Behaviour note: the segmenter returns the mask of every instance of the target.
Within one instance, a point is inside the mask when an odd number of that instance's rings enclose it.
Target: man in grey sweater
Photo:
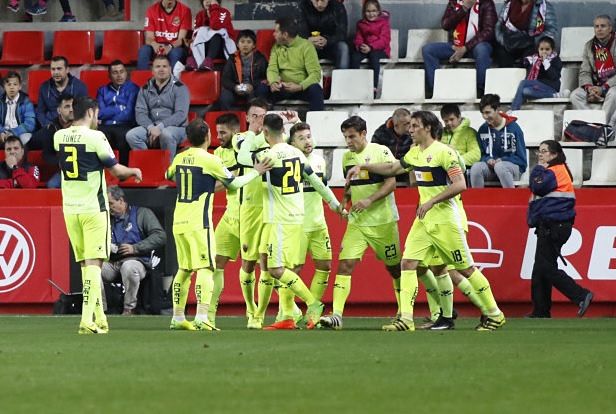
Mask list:
[[[172,76],[169,60],[165,55],[157,55],[154,60],[152,66],[153,77],[140,90],[136,101],[135,114],[138,126],[128,131],[125,138],[131,149],[137,149],[158,148],[170,150],[170,163],[175,155],[178,144],[186,137],[185,130],[190,101],[188,88]]]

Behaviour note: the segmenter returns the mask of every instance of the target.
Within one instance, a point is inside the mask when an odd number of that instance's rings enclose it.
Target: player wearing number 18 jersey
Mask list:
[[[79,97],[74,99],[73,110],[75,120],[71,127],[57,131],[54,136],[53,143],[54,149],[58,154],[62,177],[63,212],[68,233],[76,260],[81,265],[83,302],[82,315],[79,330],[79,334],[108,333],[108,324],[101,304],[101,269],[103,261],[109,258],[110,242],[109,213],[104,168],[108,168],[113,175],[121,179],[134,176],[140,181],[141,171],[118,164],[104,134],[95,130],[98,117],[98,103],[89,97]]]

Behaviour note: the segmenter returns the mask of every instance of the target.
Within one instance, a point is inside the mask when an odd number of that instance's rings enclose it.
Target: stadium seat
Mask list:
[[[589,180],[583,182],[584,186],[616,186],[616,164],[613,159],[616,159],[616,149],[594,149],[592,152],[592,160],[591,175]]]
[[[206,105],[214,103],[218,100],[220,93],[220,72],[214,71],[200,72],[202,71],[192,71],[188,72],[183,72],[180,81],[186,85],[190,92],[190,105]]]
[[[515,187],[528,187],[529,183],[530,170],[531,171],[532,170],[530,160],[530,156],[529,151],[530,150],[526,149],[527,163],[528,163],[527,167],[525,171],[520,177],[520,179],[514,182]]]
[[[232,113],[238,116],[240,123],[240,131],[246,131],[247,129],[246,115],[245,112],[239,111],[210,111],[205,113],[204,119],[210,128],[211,134],[211,142],[210,147],[218,147],[220,144],[216,127],[216,119],[220,116],[227,113]]]
[[[151,70],[132,70],[130,73],[130,78],[137,86],[142,87],[152,78],[152,74]]]
[[[102,86],[110,82],[108,70],[83,70],[80,74],[80,80],[86,84],[88,91],[88,95],[93,98],[96,98],[98,89]]]
[[[466,118],[470,120],[470,125],[473,129],[478,130],[485,122],[480,111],[476,110],[478,111],[462,111],[461,113],[462,117]],[[439,118],[440,120],[440,116],[439,114]]]
[[[0,65],[5,66],[15,66],[41,64],[45,61],[44,54],[44,33],[40,31],[19,31],[17,32],[4,32],[2,44],[2,57],[0,60]]]
[[[345,149],[334,149],[332,157],[332,162],[331,175],[328,180],[329,187],[344,187],[346,180],[343,169],[342,165],[343,155],[349,150]]]
[[[313,154],[322,158],[325,158],[324,150],[322,149],[313,149],[312,154]]]
[[[7,74],[9,70],[7,69],[0,69],[0,79],[3,79]]]
[[[356,114],[366,121],[367,127],[367,140],[370,142],[375,131],[393,115],[393,111],[361,111]]]
[[[136,183],[133,177],[120,184],[124,187],[148,187],[175,186],[174,182],[165,179],[165,172],[169,165],[169,151],[158,149],[149,149],[145,150],[131,150],[129,153],[129,167],[134,168],[141,168],[143,179],[141,183]]]
[[[27,71],[27,78],[28,76],[27,85],[27,92],[29,97],[33,104],[37,104],[40,85],[51,77],[50,70],[46,69],[44,70],[31,70]]]
[[[562,68],[561,73],[561,86],[559,92],[563,92],[568,89],[571,92],[578,87],[578,83],[579,67],[575,66],[568,66]],[[536,103],[567,103],[571,100],[568,96],[567,98],[546,98],[531,100],[531,102]]]
[[[563,62],[581,62],[585,43],[594,37],[594,28],[590,25],[585,27],[563,27],[561,30],[560,57]]]
[[[308,111],[306,117],[306,121],[311,127],[311,134],[315,146],[322,147],[341,147],[346,145],[340,128],[341,123],[349,117],[347,111]]]
[[[189,123],[198,117],[198,114],[196,112],[190,111],[189,112],[187,118],[187,120]]]
[[[105,172],[105,178],[107,186],[115,185],[119,185],[120,181],[119,179],[112,175],[106,167]],[[117,150],[113,150],[114,155],[117,160],[119,160],[119,151]]]
[[[403,62],[418,63],[423,62],[422,48],[425,44],[437,42],[447,42],[447,32],[440,29],[408,29],[406,53],[405,57],[398,61]]]
[[[563,151],[566,157],[566,161],[569,168],[573,176],[573,184],[577,187],[582,186],[583,180],[583,149],[565,148],[564,147]]]
[[[95,32],[91,31],[55,31],[53,39],[53,49],[52,56],[63,56],[67,58],[70,65],[74,65],[93,64],[95,59]]]
[[[256,45],[256,49],[259,50],[269,61],[270,53],[272,48],[275,43],[275,40],[273,35],[274,29],[261,29],[256,31],[257,38]]]
[[[554,114],[552,110],[520,110],[513,112],[513,116],[518,117],[517,122],[524,134],[525,143],[527,147],[533,147],[538,146],[542,141],[554,139]]]
[[[486,70],[485,93],[496,94],[500,96],[500,102],[511,102],[515,96],[520,81],[526,79],[526,70],[522,68],[490,68]]]
[[[142,36],[141,31],[137,30],[104,30],[103,41],[102,54],[100,59],[96,60],[96,64],[103,65],[107,65],[116,59],[121,61],[126,65],[134,65],[137,61],[138,51],[142,43]]]
[[[424,85],[425,73],[423,69],[384,69],[382,79],[382,90],[380,98],[375,102],[382,103],[419,103],[425,101],[425,92]]]
[[[371,103],[374,99],[373,71],[370,69],[336,69],[332,71],[332,82],[330,99],[325,103]]]
[[[38,167],[40,172],[40,180],[39,187],[45,187],[46,182],[57,172],[59,171],[58,165],[51,165],[46,163],[43,158],[43,154],[41,150],[33,150],[27,152],[27,159],[29,163]]]
[[[446,102],[474,102],[477,96],[476,85],[476,69],[469,69],[450,68],[446,69],[436,69],[435,74],[433,97],[429,101],[433,103]]]
[[[604,111],[600,109],[596,110],[592,109],[590,110],[565,110],[563,114],[562,127],[562,136],[564,141],[564,131],[569,122],[573,120],[580,120],[588,122],[606,123],[606,115]],[[593,147],[596,145],[592,143],[578,142],[560,142],[564,146],[570,146],[579,147],[588,146]]]

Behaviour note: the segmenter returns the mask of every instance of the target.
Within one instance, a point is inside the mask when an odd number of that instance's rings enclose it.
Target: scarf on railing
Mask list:
[[[468,18],[460,20],[453,33],[453,44],[456,46],[464,46],[469,41],[474,38],[478,31],[479,21],[479,8],[480,0],[477,0],[473,7],[471,9]],[[458,0],[456,5],[454,6],[456,11],[462,8],[463,2],[462,0]]]

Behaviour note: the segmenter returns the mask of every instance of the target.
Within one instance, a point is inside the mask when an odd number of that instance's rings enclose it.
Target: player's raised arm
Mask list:
[[[138,168],[130,168],[118,163],[113,166],[109,169],[112,175],[121,180],[125,180],[131,177],[135,177],[136,182],[142,182],[142,171]]]
[[[390,177],[394,177],[407,171],[402,165],[400,161],[396,160],[395,162],[391,163],[380,163],[357,165],[348,170],[346,177],[347,183],[360,175],[361,169],[366,171],[384,176]]]
[[[244,186],[254,179],[258,177],[271,169],[274,163],[268,158],[263,158],[263,159],[256,161],[254,165],[252,170],[243,175],[238,177],[232,176],[234,178],[228,178],[220,181],[228,188],[231,189],[238,189]]]

